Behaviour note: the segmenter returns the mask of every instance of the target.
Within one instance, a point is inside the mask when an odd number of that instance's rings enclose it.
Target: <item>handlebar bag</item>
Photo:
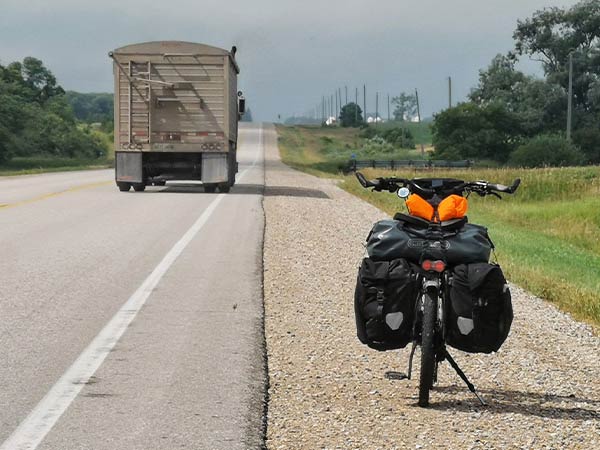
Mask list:
[[[450,299],[447,317],[447,332],[446,341],[450,346],[463,351],[473,353],[489,353],[497,351],[505,341],[509,333],[513,318],[513,312],[509,287],[499,265],[483,263],[456,265],[451,278]]]
[[[370,258],[377,261],[389,261],[399,258],[403,258],[418,265],[422,256],[427,258],[444,260],[449,265],[483,262],[489,262],[491,251],[494,247],[486,228],[481,226],[464,222],[452,227],[438,231],[433,231],[426,227],[416,225],[398,216],[402,220],[383,220],[375,223],[367,239],[367,251]]]
[[[397,259],[390,261],[375,261],[365,257],[359,269],[354,300],[355,317],[358,337],[361,342],[371,348],[382,351],[404,348],[412,339],[413,319],[417,293],[416,280],[410,265],[405,259]]]

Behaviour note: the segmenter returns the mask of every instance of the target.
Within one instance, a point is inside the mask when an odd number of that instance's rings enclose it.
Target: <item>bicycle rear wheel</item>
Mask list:
[[[429,404],[429,392],[433,385],[434,372],[435,368],[435,328],[437,305],[437,299],[432,297],[428,292],[423,293],[424,305],[422,328],[421,349],[421,366],[420,375],[419,396],[418,405],[426,408]]]

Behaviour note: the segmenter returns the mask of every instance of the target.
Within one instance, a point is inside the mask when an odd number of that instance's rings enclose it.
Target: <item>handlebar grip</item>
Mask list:
[[[518,178],[514,180],[513,184],[510,188],[511,192],[509,193],[515,193],[518,188],[521,182],[521,180],[522,179]]]
[[[520,184],[521,180],[517,178],[510,187],[500,184],[488,184],[488,187],[493,190],[504,193],[512,194],[516,191]]]
[[[371,183],[366,179],[362,173],[358,172],[356,172],[355,175],[359,182],[363,187],[363,188],[367,188],[370,187]]]
[[[509,191],[509,187],[501,184],[497,184],[489,183],[488,186],[488,188],[494,191],[505,192]]]

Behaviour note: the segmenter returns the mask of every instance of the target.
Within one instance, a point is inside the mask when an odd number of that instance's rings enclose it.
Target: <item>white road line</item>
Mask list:
[[[184,235],[171,249],[140,286],[50,390],[6,441],[1,445],[0,450],[33,450],[38,446],[100,366],[117,343],[167,271],[196,235],[201,230],[226,194],[219,194]],[[259,130],[258,152],[252,164],[239,175],[237,181],[241,181],[244,177],[256,164],[262,154],[263,138],[263,130],[262,125]]]

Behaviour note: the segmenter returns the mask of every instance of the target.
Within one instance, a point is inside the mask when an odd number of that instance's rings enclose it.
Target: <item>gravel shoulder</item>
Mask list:
[[[498,354],[473,355],[450,349],[453,355],[489,405],[482,408],[446,362],[440,367],[439,382],[431,395],[432,406],[428,409],[417,408],[418,380],[390,381],[383,376],[388,369],[406,373],[409,349],[380,353],[361,345],[356,336],[353,311],[353,296],[356,272],[364,253],[364,239],[374,222],[386,217],[383,212],[338,188],[333,181],[318,178],[290,169],[279,161],[275,128],[265,128],[266,187],[264,204],[266,219],[264,259],[265,324],[270,382],[267,439],[268,449],[567,449],[600,449],[600,341],[587,326],[577,322],[551,305],[513,286],[512,290],[515,318],[510,336]]]

